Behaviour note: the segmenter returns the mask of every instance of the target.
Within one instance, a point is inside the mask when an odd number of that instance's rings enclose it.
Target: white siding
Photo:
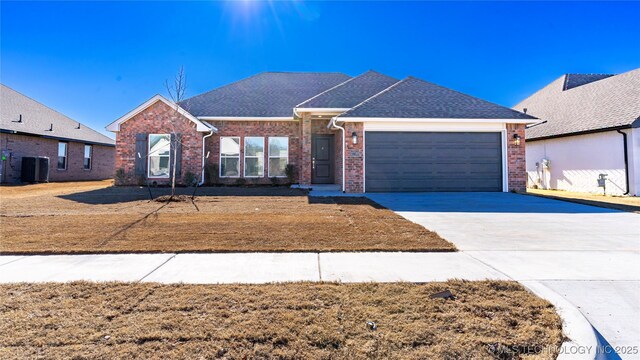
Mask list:
[[[625,192],[625,182],[623,136],[615,131],[598,133],[527,142],[526,147],[526,155],[528,179],[528,186],[536,185],[541,188],[603,194],[603,189],[598,187],[597,180],[600,173],[607,174],[606,193],[619,196]],[[640,169],[640,136],[639,129],[633,129],[633,135],[631,130],[623,130],[629,134],[628,141],[631,188],[632,194],[636,194],[640,186],[638,176],[634,176]],[[549,160],[549,169],[544,169],[542,165],[542,159]]]

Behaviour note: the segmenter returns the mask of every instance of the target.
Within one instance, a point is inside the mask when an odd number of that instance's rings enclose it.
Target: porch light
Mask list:
[[[519,146],[520,144],[521,136],[518,134],[514,134],[513,137],[513,142],[515,146]]]
[[[358,142],[358,137],[356,132],[352,132],[352,142],[355,146]]]

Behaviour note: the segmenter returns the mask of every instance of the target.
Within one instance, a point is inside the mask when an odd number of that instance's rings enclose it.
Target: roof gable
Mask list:
[[[414,118],[433,119],[437,118],[456,119],[518,119],[529,120],[535,118],[526,114],[468,95],[413,77],[408,77],[365,101],[348,111],[340,115],[339,118]]]
[[[341,73],[293,72],[264,72],[182,101],[180,105],[196,117],[293,117],[293,108],[298,104],[326,90],[344,82],[351,77]]]
[[[565,90],[566,75],[559,78],[519,103],[513,108],[518,109],[528,108],[528,113],[537,117],[546,122],[527,129],[526,134],[529,139],[543,138],[620,127],[635,126],[640,116],[640,68],[628,72],[608,77]]]
[[[349,109],[355,106],[397,82],[399,80],[371,70],[356,77],[350,79],[307,100],[298,105],[297,108],[324,108]]]
[[[185,117],[196,125],[196,131],[202,132],[217,131],[217,129],[211,125],[204,123],[182,108],[172,101],[167,99],[161,95],[157,94],[147,101],[128,113],[124,115],[107,126],[106,129],[110,131],[116,132],[120,131],[120,125],[146,109],[157,102],[160,101],[172,108],[176,107],[178,113]]]
[[[564,84],[563,90],[568,90],[587,84],[600,80],[613,76],[613,74],[566,74]]]
[[[28,97],[0,83],[0,129],[11,132],[23,133],[82,142],[110,145],[115,145],[114,140],[56,111],[35,100]]]

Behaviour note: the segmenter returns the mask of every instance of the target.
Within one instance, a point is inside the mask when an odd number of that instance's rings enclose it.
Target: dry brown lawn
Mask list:
[[[640,213],[640,198],[632,196],[620,196],[600,195],[574,192],[557,190],[527,189],[527,193],[540,196],[583,204],[630,212]]]
[[[232,188],[216,187],[200,189],[195,201],[163,203],[149,200],[148,189],[135,187],[112,187],[110,182],[95,182],[45,184],[14,187],[0,187],[0,254],[116,253],[123,252],[209,252],[278,251],[455,251],[454,246],[433,232],[427,230],[364,198],[309,198],[303,191],[281,187],[251,188]],[[169,189],[151,189],[155,197],[167,194]],[[191,189],[180,189],[180,193],[188,193]]]
[[[499,358],[554,359],[563,340],[561,320],[549,303],[531,294],[516,282],[494,281],[471,282],[451,281],[444,283],[411,284],[407,283],[374,284],[298,283],[255,285],[173,285],[117,283],[0,284],[0,354],[0,358],[95,359],[130,358],[208,358],[244,359],[267,358],[294,359],[468,359]],[[428,295],[448,289],[456,296],[455,300],[431,299]],[[378,326],[374,331],[366,324],[371,321]]]

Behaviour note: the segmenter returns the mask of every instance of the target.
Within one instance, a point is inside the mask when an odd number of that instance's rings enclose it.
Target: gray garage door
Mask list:
[[[367,132],[365,146],[366,192],[457,191],[502,191],[502,165],[501,134],[497,132],[485,133],[467,132]]]

